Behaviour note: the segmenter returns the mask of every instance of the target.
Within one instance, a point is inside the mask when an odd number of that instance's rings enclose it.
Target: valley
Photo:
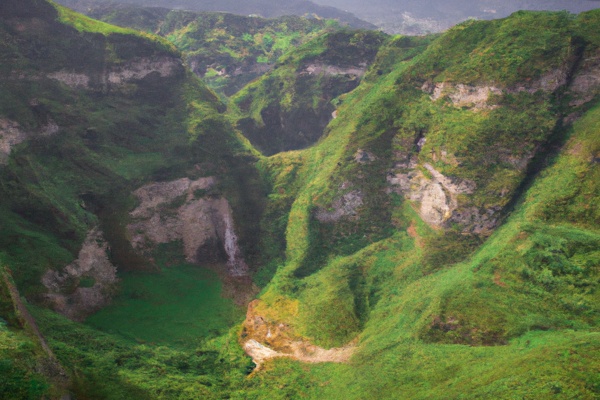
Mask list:
[[[288,399],[597,398],[600,394],[600,102],[600,12],[519,11],[499,20],[463,22],[440,34],[404,36],[346,26],[338,21],[282,16],[276,18],[107,4],[92,9],[80,2],[88,17],[47,0],[5,0],[0,7],[0,399]]]

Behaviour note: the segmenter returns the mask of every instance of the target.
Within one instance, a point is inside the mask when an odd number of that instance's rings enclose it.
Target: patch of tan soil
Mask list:
[[[254,300],[249,304],[247,315],[241,337],[242,346],[245,352],[251,357],[259,369],[264,362],[274,358],[286,357],[308,363],[315,363],[330,362],[341,363],[348,362],[356,348],[356,343],[352,342],[342,347],[327,349],[317,346],[295,335],[290,325],[277,321],[271,321],[256,313],[256,309],[261,300]]]
[[[494,279],[493,277],[494,284],[495,284],[501,287],[506,287],[506,283],[505,283],[501,281],[501,277],[500,273],[496,271],[494,274]]]
[[[423,248],[424,244],[422,239],[418,234],[417,230],[416,229],[416,225],[415,220],[411,221],[411,225],[407,228],[407,232],[409,236],[415,239],[415,243],[419,248]]]

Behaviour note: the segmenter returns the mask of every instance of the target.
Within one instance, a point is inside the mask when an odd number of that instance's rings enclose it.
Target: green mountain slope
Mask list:
[[[522,198],[505,224],[469,259],[425,276],[418,259],[419,241],[410,236],[427,235],[427,228],[417,225],[412,233],[397,232],[392,238],[372,245],[358,254],[331,262],[320,274],[326,278],[307,280],[306,287],[312,296],[298,296],[300,307],[309,307],[317,295],[324,304],[320,315],[341,314],[342,301],[351,302],[356,295],[355,269],[360,268],[370,313],[359,336],[359,348],[349,364],[324,364],[308,370],[298,362],[273,361],[245,389],[250,397],[364,398],[365,394],[377,393],[378,398],[512,398],[519,397],[550,398],[554,397],[596,398],[598,394],[598,351],[600,344],[598,329],[598,258],[599,238],[597,224],[577,215],[594,207],[583,199],[597,198],[597,161],[600,108],[596,105],[567,132],[568,141]],[[557,200],[567,198],[574,203],[582,201],[581,208],[560,208],[560,213],[548,212],[556,209]],[[314,327],[311,332],[314,339],[339,335],[339,325],[320,337]],[[332,317],[310,321],[314,324],[333,326]],[[288,389],[283,396],[274,386]],[[513,339],[497,341],[507,336]]]
[[[193,201],[229,203],[237,225],[237,242],[244,250],[251,268],[256,239],[253,231],[261,212],[261,188],[252,152],[223,116],[225,107],[208,88],[183,67],[180,55],[170,43],[158,37],[92,20],[49,2],[32,0],[25,2],[3,2],[0,6],[1,67],[0,88],[0,136],[2,152],[0,159],[0,259],[3,277],[13,275],[16,286],[29,302],[56,309],[73,318],[80,320],[104,305],[117,292],[119,283],[115,271],[156,270],[156,262],[133,250],[127,229],[128,214],[138,201],[131,193],[145,184],[185,178],[202,182],[203,177],[217,177],[210,191],[195,190]],[[42,339],[29,334],[29,325],[12,317],[11,305],[16,297],[9,298],[3,285],[2,340],[3,395],[7,398],[39,398],[44,391],[54,398],[67,383],[54,383],[54,373],[40,364],[46,357],[39,344],[45,336],[66,371],[77,396],[93,396],[97,371],[81,370],[81,358],[66,350],[66,342],[78,347],[83,345],[75,334],[58,342],[49,338],[60,332],[56,316],[48,323],[38,318]],[[99,384],[98,393],[110,393],[109,388],[123,387],[123,382],[116,378]],[[131,388],[131,393],[142,393],[139,398],[148,398],[148,392]],[[181,241],[174,246],[181,255]]]
[[[594,377],[561,372],[561,362],[547,354],[580,343],[586,350],[571,349],[584,371],[594,371],[597,336],[598,231],[596,202],[597,144],[598,108],[590,108],[598,94],[597,67],[597,11],[574,18],[568,14],[518,13],[503,21],[463,23],[437,39],[422,51],[423,39],[393,39],[382,50],[360,87],[344,97],[336,119],[328,126],[325,139],[301,153],[284,153],[263,161],[275,182],[269,210],[290,210],[285,225],[272,223],[273,237],[285,233],[285,256],[245,325],[244,341],[251,338],[286,354],[294,341],[307,339],[328,348],[358,340],[356,354],[346,366],[317,367],[306,374],[293,363],[276,362],[260,374],[264,385],[272,379],[295,388],[294,396],[342,398],[361,398],[366,393],[377,393],[382,398],[423,398],[531,395],[538,398],[565,391],[569,396],[592,398],[598,394]],[[301,378],[303,390],[290,383]],[[536,375],[530,371],[542,369],[549,372]],[[583,114],[571,129],[568,123]],[[524,41],[515,43],[516,31]],[[287,328],[275,330],[283,321]]]
[[[348,92],[357,87],[367,68],[372,62],[386,36],[378,32],[343,30],[325,33],[306,43],[295,51],[281,57],[275,69],[258,80],[250,84],[231,98],[232,108],[237,111],[237,126],[256,148],[266,155],[270,155],[283,151],[303,148],[315,142],[321,137],[335,110],[332,101],[342,94]]]
[[[335,20],[306,19],[301,17],[291,16],[268,19],[221,13],[198,13],[157,8],[149,8],[126,6],[108,5],[92,9],[87,13],[92,17],[113,24],[154,33],[164,37],[182,51],[185,59],[191,70],[204,79],[206,83],[218,93],[229,96],[241,89],[244,85],[271,70],[280,56],[325,30],[334,30],[340,28]]]
[[[77,398],[126,399],[172,398],[311,399],[550,398],[597,398],[600,394],[600,337],[598,333],[600,261],[599,167],[600,151],[600,11],[581,14],[520,12],[500,21],[468,21],[437,37],[391,37],[375,32],[340,30],[319,35],[278,59],[276,68],[232,97],[229,109],[182,64],[181,55],[167,39],[95,21],[41,0],[0,3],[0,318],[0,394],[8,398],[58,398],[67,391]],[[225,23],[225,16],[209,15],[186,23],[178,13],[171,32],[199,52],[215,50],[204,43]],[[205,21],[211,28],[195,39],[184,30]],[[233,301],[245,306],[258,290],[263,290],[249,305],[244,323]],[[245,44],[232,40],[229,50],[243,51]]]

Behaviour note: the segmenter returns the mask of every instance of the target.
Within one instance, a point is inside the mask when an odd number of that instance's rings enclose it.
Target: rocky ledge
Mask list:
[[[156,182],[143,186],[134,192],[140,203],[138,207],[130,213],[132,221],[127,228],[132,246],[143,254],[150,255],[157,245],[178,241],[183,243],[185,257],[188,262],[200,264],[215,264],[225,262],[227,266],[227,275],[240,277],[248,275],[248,267],[243,258],[239,247],[230,205],[224,197],[207,194],[218,181],[213,177],[206,177],[196,180],[184,178],[168,182]]]

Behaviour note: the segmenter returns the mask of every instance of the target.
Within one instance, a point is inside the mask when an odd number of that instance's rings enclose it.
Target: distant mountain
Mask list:
[[[103,0],[59,0],[56,2],[80,12],[85,13],[90,9],[102,4],[113,3],[130,4],[151,7],[160,7],[193,11],[225,12],[242,15],[257,15],[267,18],[278,17],[288,15],[313,16],[317,18],[336,19],[343,23],[355,28],[376,29],[375,25],[359,19],[352,14],[330,6],[318,5],[310,1],[304,0],[250,0],[242,2],[235,0],[119,0],[110,2]]]
[[[90,9],[86,12],[92,18],[122,27],[131,28],[155,34],[164,37],[182,51],[183,56],[192,71],[200,77],[218,94],[230,96],[251,81],[271,70],[280,56],[324,32],[345,29],[337,21],[293,16],[285,16],[274,18],[251,17],[227,13],[182,11],[156,7],[142,7],[134,5],[118,4],[111,3]]]
[[[352,13],[358,17],[376,25],[388,33],[418,34],[441,31],[469,18],[484,19],[490,19],[503,18],[518,10],[551,10],[555,11],[566,10],[574,13],[578,13],[600,7],[600,2],[596,0],[483,0],[475,2],[468,0],[429,0],[425,1],[413,0],[374,0],[367,2],[360,0],[314,0],[315,3],[326,6],[333,6]]]

